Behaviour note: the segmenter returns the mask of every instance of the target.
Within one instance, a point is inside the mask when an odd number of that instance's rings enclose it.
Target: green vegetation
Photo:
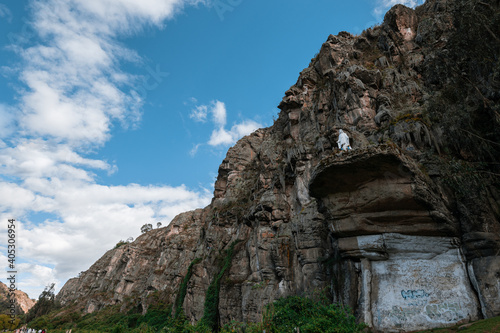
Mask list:
[[[35,304],[29,311],[26,316],[26,321],[29,322],[33,321],[36,317],[38,319],[44,316],[57,309],[60,308],[59,304],[55,300],[55,295],[54,291],[55,289],[55,285],[53,282],[50,286],[49,284],[40,295],[37,302]]]
[[[11,304],[9,300],[8,293],[4,294],[0,294],[0,331],[5,330],[18,328],[25,319],[25,315],[26,316],[21,308],[17,303],[15,306],[15,314],[16,314],[14,318],[10,316],[11,312]]]
[[[485,333],[500,332],[500,317],[495,317],[489,319],[481,320],[471,324],[467,324],[463,325],[463,324],[458,325],[448,328],[435,329],[418,332],[421,333],[428,333],[432,332],[441,333],[452,333],[456,332],[471,333]]]
[[[403,112],[390,122],[391,125],[395,125],[398,123],[403,121],[407,123],[412,121],[415,122],[421,122],[430,128],[430,124],[428,120],[424,120],[423,117],[422,113],[411,113],[407,112],[405,113]]]
[[[330,304],[325,300],[317,301],[304,297],[294,296],[280,299],[266,306],[262,321],[258,323],[245,323],[233,321],[221,327],[219,332],[224,333],[234,332],[239,333],[262,333],[265,329],[266,333],[282,333],[295,332],[295,328],[299,328],[301,333],[347,333],[362,332],[365,328],[366,324],[356,324],[355,319],[350,310],[336,304]],[[46,325],[42,328],[48,328],[51,333],[62,333],[71,328],[73,333],[119,333],[123,332],[140,333],[207,333],[213,331],[200,324],[192,326],[182,313],[176,319],[170,316],[170,307],[163,307],[159,305],[150,308],[145,316],[135,313],[121,314],[118,306],[111,306],[97,312],[83,316],[76,313],[63,315],[66,319],[73,318],[74,322],[61,323],[57,319],[46,316]],[[472,333],[479,333],[500,332],[500,316],[485,320],[481,320],[471,324],[460,324],[452,327],[422,331],[419,333],[453,333],[457,332]],[[27,326],[35,327],[31,323]],[[0,326],[2,321],[0,315]]]
[[[18,327],[19,327],[20,321],[21,320],[17,317],[13,319],[9,316],[11,315],[4,314],[0,314],[0,330],[12,330]]]
[[[440,91],[431,98],[428,108],[430,115],[443,128],[447,130],[446,139],[449,152],[456,157],[477,162],[487,162],[498,163],[500,135],[500,118],[498,112],[498,97],[493,93],[500,82],[498,74],[499,62],[498,56],[500,44],[500,12],[491,9],[489,4],[471,1],[459,1],[456,11],[462,14],[457,15],[454,25],[457,30],[451,35],[447,45],[450,52],[450,57],[446,59],[437,59],[430,64],[428,77],[432,78],[431,83],[435,86],[434,91]]]
[[[315,301],[305,297],[292,296],[292,297],[279,299],[272,304],[267,306],[263,321],[260,325],[256,325],[258,329],[256,332],[261,332],[260,329],[264,329],[268,332],[278,333],[279,332],[294,332],[296,328],[300,328],[300,332],[307,333],[323,332],[324,333],[336,332],[341,333],[356,332],[360,332],[367,326],[363,324],[357,324],[354,316],[350,310],[336,304],[332,304],[325,300]]]
[[[222,279],[231,266],[235,246],[239,241],[232,242],[228,249],[222,252],[218,260],[220,269],[207,290],[204,306],[204,315],[196,325],[192,325],[185,316],[182,307],[187,291],[187,286],[193,273],[193,266],[200,262],[198,258],[192,261],[179,289],[175,304],[166,304],[163,297],[157,292],[148,297],[150,304],[146,313],[142,315],[142,307],[130,299],[124,303],[106,307],[90,314],[82,315],[81,309],[71,308],[62,309],[54,302],[53,285],[46,288],[40,297],[37,307],[29,313],[30,322],[28,326],[37,329],[49,329],[53,333],[58,333],[70,329],[75,333],[107,332],[112,333],[130,332],[135,333],[155,333],[165,332],[180,333],[239,332],[243,333],[262,332],[293,332],[295,328],[300,328],[300,332],[341,332],[359,332],[365,328],[364,324],[356,324],[355,318],[349,310],[335,304],[331,304],[323,297],[319,302],[308,298],[296,296],[280,299],[265,307],[261,323],[244,323],[233,321],[220,328],[219,323],[219,295]],[[130,309],[124,313],[124,308]]]
[[[170,315],[172,307],[162,303],[156,304],[150,307],[145,315],[131,311],[124,313],[120,313],[120,305],[109,306],[99,311],[82,316],[77,311],[55,312],[38,318],[30,323],[28,327],[49,329],[51,333],[61,333],[68,329],[72,329],[74,333],[119,333],[123,332],[140,333],[205,333],[218,331],[224,333],[234,332],[256,333],[265,331],[269,333],[294,332],[294,328],[299,328],[301,332],[309,333],[318,332],[328,333],[333,332],[341,333],[360,332],[365,328],[365,324],[356,324],[354,316],[349,310],[336,304],[331,304],[325,299],[317,301],[304,297],[294,296],[277,300],[265,308],[262,321],[258,323],[244,323],[233,321],[214,331],[201,322],[192,326],[181,311],[175,318]]]
[[[458,199],[462,201],[468,199],[471,195],[473,190],[475,192],[483,187],[481,173],[485,167],[485,163],[477,163],[475,164],[461,160],[455,159],[450,159],[443,165],[443,169],[446,170],[443,177],[443,181],[453,190]],[[480,193],[474,193],[473,197],[477,197]]]
[[[141,233],[146,233],[152,230],[153,230],[153,225],[149,223],[145,224],[141,227]]]
[[[224,263],[218,275],[214,279],[210,285],[207,291],[204,306],[204,314],[200,322],[201,325],[209,328],[213,330],[217,331],[218,327],[218,309],[219,301],[220,281],[225,273],[230,267],[232,259],[234,252],[234,247],[240,241],[234,241],[230,246],[228,250],[225,251],[226,253],[224,260]]]
[[[182,307],[187,291],[187,285],[192,275],[192,270],[193,266],[201,261],[201,258],[195,258],[190,264],[188,268],[188,270],[181,284],[178,295],[175,302],[175,315],[176,319],[183,311]]]
[[[64,331],[71,328],[75,332],[82,332],[86,333],[95,332],[110,332],[114,333],[121,332],[162,332],[164,327],[175,327],[177,323],[171,316],[171,306],[160,303],[150,307],[145,315],[143,315],[132,310],[127,313],[120,312],[120,305],[109,306],[99,311],[81,316],[80,312],[75,310],[71,311],[53,312],[47,315],[42,316],[29,323],[28,326],[37,329],[46,328],[53,332]]]
[[[127,244],[127,242],[122,240],[121,240],[115,245],[114,249],[116,249],[122,246],[123,245]]]

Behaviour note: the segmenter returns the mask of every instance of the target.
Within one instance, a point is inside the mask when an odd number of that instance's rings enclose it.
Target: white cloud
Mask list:
[[[387,11],[388,10],[395,5],[400,4],[402,4],[408,7],[414,8],[419,5],[423,4],[426,0],[376,0],[376,4],[374,10],[373,9],[373,14],[378,21],[381,21]]]
[[[15,126],[14,123],[15,118],[14,117],[15,110],[8,106],[3,104],[0,104],[0,138],[5,138],[11,135],[14,131]]]
[[[234,133],[236,139],[237,139],[250,134],[262,126],[258,123],[254,121],[250,120],[247,120],[235,125],[231,128],[231,132]]]
[[[10,147],[0,150],[0,171],[4,174],[15,176],[23,179],[30,178],[42,178],[55,177],[63,179],[77,179],[91,181],[94,176],[90,173],[81,167],[104,170],[111,172],[116,168],[103,161],[88,159],[83,157],[71,149],[69,145],[60,144],[40,139],[20,139],[14,147]]]
[[[226,119],[226,108],[224,103],[217,100],[218,101],[212,102],[211,114],[212,113],[213,114],[213,118],[214,122],[216,125],[221,127],[225,126],[227,120]]]
[[[23,52],[23,57],[26,61],[26,65],[21,74],[21,78],[28,87],[28,91],[22,95],[22,115],[20,121],[23,130],[28,133],[44,137],[48,137],[77,146],[92,144],[103,144],[109,137],[110,128],[113,120],[137,119],[136,113],[141,104],[140,100],[123,92],[119,87],[122,83],[115,80],[125,75],[115,68],[111,58],[118,57],[112,50],[105,52],[101,49],[97,51],[92,51],[92,46],[88,45],[90,39],[94,38],[94,43],[106,43],[95,36],[83,38],[76,33],[75,35],[60,37],[61,41],[55,45],[33,47]],[[87,50],[85,54],[75,55],[78,49]]]
[[[21,56],[25,61],[19,75],[28,88],[22,96],[22,115],[20,122],[24,131],[40,136],[54,138],[61,141],[69,142],[74,146],[93,144],[102,144],[108,139],[112,122],[118,120],[126,125],[139,119],[138,110],[143,102],[137,93],[126,92],[143,78],[132,76],[120,70],[119,65],[122,60],[140,62],[140,58],[135,51],[123,47],[117,40],[119,36],[139,30],[145,25],[162,26],[164,21],[172,16],[186,5],[193,5],[205,2],[200,0],[54,0],[32,1],[34,17],[34,27],[41,38],[41,42],[26,49],[18,49]]]
[[[235,143],[239,139],[246,135],[250,134],[262,126],[258,123],[254,121],[250,120],[246,120],[241,123],[233,125],[229,131],[221,127],[217,129],[214,129],[208,142],[209,145],[214,146],[227,146]]]
[[[1,182],[0,185],[0,208],[4,211],[10,211],[16,213],[22,211],[28,207],[34,206],[36,200],[36,196],[33,192],[18,185],[13,183]]]
[[[202,145],[203,144],[197,144],[195,145],[194,145],[192,149],[191,149],[189,153],[191,157],[194,157],[196,154],[198,150]]]
[[[165,19],[171,18],[177,10],[181,8],[186,2],[182,0],[143,0],[139,1],[123,0],[77,0],[76,2],[89,12],[102,19],[106,19],[113,29],[130,29],[130,25],[134,23],[143,21],[157,25],[161,25]],[[192,4],[201,1],[191,1]]]
[[[184,211],[206,206],[210,201],[212,194],[205,190],[194,191],[182,186],[143,186],[136,184],[109,186],[99,184],[94,171],[115,172],[117,167],[102,160],[88,158],[85,154],[96,150],[109,140],[113,126],[118,123],[126,128],[139,122],[144,95],[138,92],[154,87],[165,73],[152,73],[149,67],[144,69],[153,77],[131,75],[122,69],[123,62],[142,63],[141,55],[119,43],[119,38],[141,31],[146,26],[163,27],[164,23],[187,5],[205,4],[205,0],[31,0],[30,5],[32,15],[30,31],[37,35],[18,40],[31,41],[30,45],[11,45],[9,49],[16,51],[20,60],[17,68],[2,68],[3,72],[9,71],[9,75],[17,75],[24,88],[18,91],[18,105],[0,105],[0,218],[5,219],[15,217],[19,224],[18,245],[22,262],[19,266],[22,276],[19,288],[36,298],[48,283],[57,282],[58,289],[70,277],[87,268],[120,240],[139,235],[141,224],[161,221],[165,227],[174,216]],[[42,222],[31,221],[32,215],[42,213],[51,217]],[[0,5],[0,17],[6,15],[5,6]]]
[[[221,127],[217,129],[214,129],[208,142],[209,145],[213,146],[226,145],[230,145],[234,143],[235,142],[234,138],[233,133],[230,132]]]
[[[18,278],[17,289],[21,290],[27,293],[30,298],[34,299],[38,299],[39,295],[46,287],[52,283],[55,283],[56,290],[62,286],[61,280],[57,279],[57,274],[55,269],[46,266],[35,264],[22,263],[17,266],[17,270],[19,274]]]
[[[192,110],[190,114],[190,118],[196,120],[194,121],[202,122],[206,122],[208,111],[208,107],[205,105],[200,105],[202,106],[197,106]]]
[[[167,186],[144,186],[133,184],[122,186],[106,186],[79,179],[71,180],[54,177],[50,179],[33,177],[27,179],[20,185],[4,182],[0,184],[0,205],[3,220],[15,216],[18,221],[17,243],[20,250],[18,258],[32,264],[35,263],[41,267],[51,266],[51,281],[37,279],[33,277],[22,277],[26,292],[30,292],[30,297],[36,297],[49,282],[63,282],[67,279],[86,269],[119,241],[139,235],[142,224],[160,221],[165,226],[179,213],[206,206],[210,201],[212,194],[207,190],[199,192],[190,190],[184,186],[173,187]],[[55,214],[53,218],[46,220],[42,223],[34,224],[28,219],[31,212],[49,212]]]
[[[68,186],[67,182],[53,181],[48,181],[38,186],[39,191],[44,185],[47,198],[52,199],[54,211],[58,213],[61,219],[54,221],[48,220],[43,223],[32,228],[26,228],[20,231],[20,243],[23,247],[23,254],[38,261],[53,264],[59,274],[74,274],[76,270],[86,269],[106,251],[114,246],[119,240],[138,236],[141,225],[155,221],[160,221],[165,225],[178,214],[185,211],[205,206],[210,202],[211,193],[205,192],[200,193],[189,190],[183,186],[178,187],[158,186],[142,186],[134,184],[126,186],[106,186],[94,184]]]
[[[250,134],[262,126],[262,125],[252,120],[244,120],[241,122],[233,125],[229,130],[225,128],[227,121],[227,112],[225,103],[217,100],[211,102],[209,106],[205,105],[199,105],[192,111],[190,117],[197,121],[201,118],[205,121],[208,114],[212,114],[212,121],[215,127],[212,132],[209,140],[207,144],[213,147],[222,146],[228,146],[234,144],[239,139],[246,135]],[[201,144],[197,144],[190,152],[191,157],[195,155]]]

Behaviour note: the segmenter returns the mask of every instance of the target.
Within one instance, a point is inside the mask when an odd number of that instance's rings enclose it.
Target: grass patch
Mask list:
[[[481,320],[470,324],[466,324],[456,325],[452,327],[446,328],[441,328],[421,331],[417,333],[429,333],[433,332],[440,333],[452,333],[456,332],[473,333],[491,333],[500,332],[500,316],[492,318]]]
[[[272,333],[290,332],[315,333],[319,332],[326,333],[354,333],[361,332],[366,328],[366,324],[357,324],[354,316],[350,310],[339,305],[330,303],[324,298],[319,301],[317,301],[304,297],[292,296],[286,298],[278,299],[274,303],[267,305],[264,313],[262,322],[249,324],[234,322],[229,323],[222,327],[221,332],[226,333],[232,332],[247,333],[267,332]]]
[[[315,333],[319,332],[328,333],[355,333],[363,331],[366,325],[356,323],[355,318],[350,310],[339,305],[329,303],[327,299],[323,297],[319,301],[303,297],[293,296],[287,298],[279,299],[265,307],[262,321],[257,323],[245,323],[234,321],[228,323],[222,327],[210,328],[204,323],[200,321],[197,325],[191,325],[182,312],[174,319],[170,314],[171,308],[161,303],[150,307],[145,315],[138,313],[121,313],[119,305],[106,307],[99,311],[82,316],[78,315],[73,315],[74,322],[63,323],[59,322],[57,327],[52,314],[45,317],[46,328],[50,329],[50,333],[62,333],[71,328],[73,333],[173,333],[203,333],[216,332],[227,333],[231,332],[246,333],[260,333],[265,331],[269,333],[295,332],[295,327],[304,333]],[[230,255],[231,248],[225,252]],[[33,327],[30,322],[27,327]]]

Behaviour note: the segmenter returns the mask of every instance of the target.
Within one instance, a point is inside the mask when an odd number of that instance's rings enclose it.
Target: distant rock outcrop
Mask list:
[[[223,273],[216,305],[219,322],[260,320],[265,305],[280,297],[324,291],[333,301],[350,305],[360,319],[377,331],[396,332],[431,328],[500,315],[500,4],[498,0],[430,0],[414,10],[398,4],[387,13],[383,23],[356,36],[345,32],[329,36],[318,54],[286,93],[280,105],[280,115],[272,127],[261,129],[242,139],[229,150],[219,169],[212,203],[208,207],[177,216],[168,227],[149,231],[132,243],[109,251],[87,271],[66,283],[56,298],[65,306],[73,305],[92,313],[107,305],[132,303],[146,311],[152,294],[160,294],[168,302],[181,304],[186,316],[194,322],[202,319],[206,292],[219,274]],[[350,136],[353,151],[339,152],[336,143],[340,128]],[[231,266],[223,271],[225,252],[230,246],[234,247]],[[178,290],[184,284],[187,293],[181,295]]]
[[[25,314],[33,307],[36,302],[35,300],[30,299],[28,295],[24,292],[19,290],[14,290],[14,297],[16,309],[16,314]],[[9,292],[9,288],[4,283],[0,282],[0,301],[1,305],[0,313],[6,314],[10,314]]]

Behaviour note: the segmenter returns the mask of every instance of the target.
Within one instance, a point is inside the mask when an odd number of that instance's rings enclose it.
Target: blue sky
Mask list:
[[[0,220],[0,232],[6,235],[7,218],[16,218],[18,225],[18,287],[35,299],[47,283],[56,282],[58,290],[67,279],[84,270],[121,239],[139,236],[142,224],[160,221],[165,225],[178,213],[207,205],[211,199],[217,169],[227,150],[236,140],[258,128],[272,125],[280,100],[330,35],[345,30],[357,35],[366,28],[381,22],[384,12],[396,2],[414,6],[422,2],[415,0],[299,1],[221,0],[0,0]],[[0,260],[6,265],[6,236],[2,237]]]

